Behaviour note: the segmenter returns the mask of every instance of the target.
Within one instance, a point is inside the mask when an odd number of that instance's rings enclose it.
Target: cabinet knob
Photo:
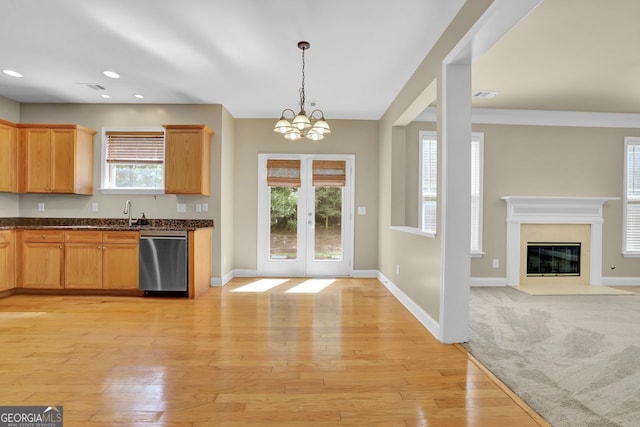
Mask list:
[[[47,235],[43,234],[40,236],[44,239],[47,237],[45,236]]]

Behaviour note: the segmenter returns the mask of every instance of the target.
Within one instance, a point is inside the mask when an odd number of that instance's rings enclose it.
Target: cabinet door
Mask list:
[[[17,192],[17,128],[9,123],[5,123],[0,120],[0,192]]]
[[[22,161],[22,172],[19,187],[20,192],[46,193],[51,191],[51,130],[38,128],[30,129],[20,129]]]
[[[51,191],[55,193],[74,193],[75,187],[75,168],[74,155],[75,135],[76,131],[71,129],[53,129],[51,133]]]
[[[37,243],[25,242],[22,247],[20,283],[23,287],[30,288],[54,288],[58,289],[64,287],[64,254],[63,243]]]
[[[65,288],[99,289],[102,288],[102,232],[90,230],[74,230],[65,232]]]
[[[165,149],[165,192],[175,194],[195,194],[210,195],[210,140],[213,132],[206,127],[198,125],[188,126],[181,128],[168,125],[166,130]]]
[[[13,288],[15,287],[15,247],[14,232],[10,230],[0,230],[0,291]]]
[[[138,289],[139,277],[138,278],[139,252],[139,245],[126,243],[104,243],[103,248],[103,289]]]

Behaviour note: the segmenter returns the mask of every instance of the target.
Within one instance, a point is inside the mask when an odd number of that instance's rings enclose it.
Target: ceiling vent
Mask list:
[[[498,91],[478,90],[473,95],[474,97],[483,98],[492,98],[496,97],[499,93]]]
[[[103,91],[107,89],[101,85],[97,83],[77,83],[78,85],[82,85],[87,87],[93,90],[96,90]]]

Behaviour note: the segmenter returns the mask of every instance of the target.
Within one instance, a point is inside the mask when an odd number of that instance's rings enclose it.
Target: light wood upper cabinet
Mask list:
[[[18,161],[17,138],[17,129],[16,124],[6,121],[0,119],[0,192],[17,192],[17,179]]]
[[[93,194],[93,155],[95,131],[78,125],[47,125],[19,124],[20,172],[18,178],[18,191],[22,193],[46,193]]]
[[[165,125],[165,192],[169,194],[189,194],[210,195],[211,165],[211,138],[214,132],[205,125]]]
[[[15,237],[13,230],[0,230],[0,291],[10,289],[15,287]]]

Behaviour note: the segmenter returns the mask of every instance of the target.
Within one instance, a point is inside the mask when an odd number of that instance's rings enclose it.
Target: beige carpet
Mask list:
[[[516,289],[530,295],[635,295],[635,287],[627,287],[630,289],[625,289],[625,287],[616,287],[587,285],[569,284],[542,284],[524,284],[514,289]]]
[[[489,288],[471,288],[470,321],[470,341],[463,346],[485,366],[554,427],[638,427],[640,422],[640,298],[636,295],[598,295],[532,296],[509,287]]]

